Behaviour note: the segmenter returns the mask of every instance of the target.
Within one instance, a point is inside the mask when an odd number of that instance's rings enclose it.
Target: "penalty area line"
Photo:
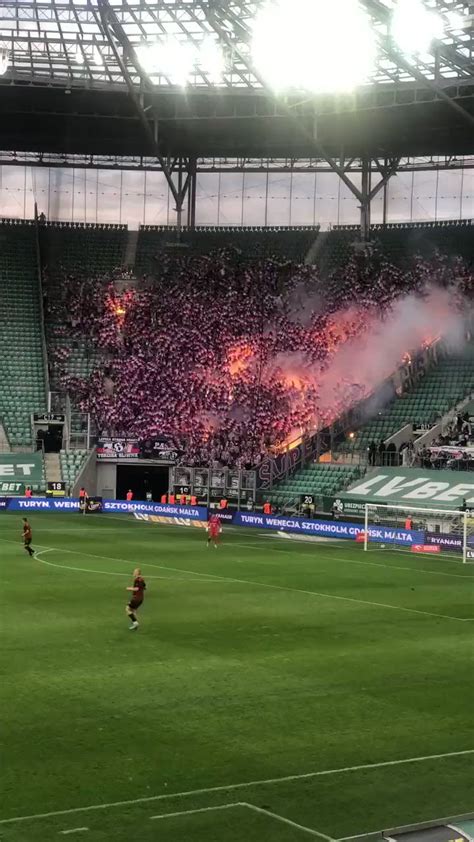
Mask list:
[[[242,805],[257,813],[274,819],[279,822],[301,831],[315,837],[321,838],[327,842],[335,842],[334,838],[314,829],[296,822],[272,811],[268,809],[257,807],[257,806],[247,802],[242,802]]]
[[[206,807],[180,811],[176,811],[163,814],[158,814],[150,817],[150,820],[155,820],[166,819],[183,816],[188,816],[202,813],[226,810],[243,806],[247,806],[240,802],[234,802],[226,804]]]
[[[206,787],[191,790],[172,793],[164,793],[153,796],[145,796],[133,799],[98,804],[14,817],[0,819],[0,826],[85,812],[132,806],[176,798],[183,798],[220,792],[229,792],[253,787],[273,785],[295,781],[312,779],[342,774],[348,774],[359,771],[369,771],[375,769],[427,762],[454,757],[466,756],[474,754],[474,748],[465,750],[364,764],[283,776],[279,777]]]
[[[160,820],[185,816],[222,811],[238,808],[243,808],[272,819],[313,836],[323,839],[326,842],[336,842],[333,838],[312,828],[300,824],[279,814],[275,813],[269,809],[259,807],[248,802],[233,802],[225,804],[187,810],[175,811],[151,816],[149,820]]]

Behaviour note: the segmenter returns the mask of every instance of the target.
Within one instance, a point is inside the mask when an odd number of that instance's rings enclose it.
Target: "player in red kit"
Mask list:
[[[212,541],[214,544],[215,549],[217,549],[219,541],[219,537],[222,529],[220,519],[218,515],[214,514],[210,516],[208,523],[208,531],[207,546],[209,547]]]
[[[141,572],[139,568],[135,569],[133,574],[134,580],[132,586],[127,587],[127,591],[131,592],[132,595],[126,607],[126,612],[131,621],[130,630],[137,630],[139,626],[136,615],[136,612],[142,604],[144,599],[144,593],[146,589],[146,585],[145,581],[141,575]]]

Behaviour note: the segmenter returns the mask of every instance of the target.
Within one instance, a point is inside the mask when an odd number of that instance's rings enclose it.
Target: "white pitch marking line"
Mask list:
[[[151,816],[149,820],[157,820],[190,815],[215,811],[225,810],[238,807],[249,806],[240,802],[235,802],[226,804],[182,811],[173,812]]]
[[[348,602],[410,613],[424,616],[428,616],[462,622],[474,622],[474,618],[462,618],[399,606],[369,601],[321,592],[317,592],[250,580],[244,580],[233,577],[222,577],[215,574],[209,574],[156,564],[147,563],[147,565],[159,569],[182,573],[230,583],[236,583],[279,590],[287,592],[298,593],[335,600]],[[78,554],[83,556],[132,564],[131,561],[119,558],[101,556],[74,550],[65,550],[61,548],[46,548],[72,554]],[[111,573],[107,575],[118,575]]]
[[[64,570],[69,570],[91,574],[96,574],[114,576],[124,576],[130,578],[130,574],[126,573],[87,569],[73,566],[58,564],[48,561],[47,561],[40,557],[45,553],[54,551],[61,552],[59,549],[48,549],[35,552],[34,557],[43,564]],[[202,580],[188,579],[164,576],[147,576],[147,579],[166,581],[190,582],[194,584],[201,584],[212,583],[219,584],[219,580]]]
[[[474,575],[465,575],[450,573],[443,571],[439,571],[429,570],[412,567],[388,565],[360,560],[343,558],[333,555],[325,555],[318,550],[317,554],[310,557],[313,563],[321,559],[328,561],[336,560],[342,563],[378,567],[391,570],[395,570],[433,575],[471,580],[474,580]],[[298,560],[302,560],[306,561],[310,558],[309,554],[304,553],[298,554],[291,550],[283,548],[280,546],[274,546],[273,551],[285,554],[289,554]],[[79,554],[94,558],[98,558],[106,560],[128,561],[123,559],[112,559],[108,557],[88,554],[78,551],[59,548],[53,548],[63,552]],[[254,549],[261,549],[261,544],[253,544],[241,542],[236,542],[226,546],[225,550],[231,550],[235,547],[244,547]],[[257,563],[269,566],[276,566],[277,562],[266,562],[257,560]],[[207,576],[211,577],[214,574],[208,574],[196,573],[189,571],[192,575]],[[459,564],[464,563],[453,560],[444,559],[444,561]],[[15,544],[18,543],[1,537],[4,542]],[[267,539],[278,540],[270,536],[259,536]],[[148,561],[145,566],[158,566]],[[109,529],[103,531],[113,531]],[[194,542],[187,539],[190,543]],[[47,532],[53,530],[44,530]],[[83,530],[74,530],[79,532]]]
[[[461,618],[406,607],[398,606],[336,595],[323,592],[318,592],[267,583],[260,582],[253,580],[244,580],[232,577],[220,577],[216,575],[213,578],[220,579],[225,582],[231,582],[256,586],[279,590],[287,592],[299,593],[313,596],[366,605],[392,610],[397,610],[409,613],[463,622],[473,622],[474,618]],[[192,572],[186,570],[168,567],[161,565],[154,565],[158,567],[176,572],[187,573]],[[208,575],[206,574],[196,573],[196,575]]]
[[[85,832],[86,832],[90,829],[87,827],[78,827],[80,828],[65,829],[67,830],[58,831],[63,835],[68,835],[76,833]]]
[[[311,835],[326,840],[326,842],[334,842],[333,838],[323,833],[309,827],[300,824],[280,815],[275,813],[272,811],[258,807],[257,806],[247,802],[242,802],[242,805],[257,813],[270,817],[280,822]]]
[[[387,761],[352,766],[299,774],[295,774],[274,778],[249,781],[226,785],[221,785],[174,793],[165,793],[154,796],[146,796],[135,799],[91,805],[44,813],[13,817],[0,820],[0,825],[4,825],[21,822],[91,811],[120,807],[130,806],[175,798],[181,798],[218,792],[234,791],[251,787],[276,784],[327,776],[401,765],[469,755],[474,754],[474,749]]]

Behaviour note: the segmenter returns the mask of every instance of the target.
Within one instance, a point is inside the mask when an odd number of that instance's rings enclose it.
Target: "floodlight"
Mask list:
[[[426,8],[422,0],[399,0],[391,18],[390,30],[392,37],[401,51],[408,55],[414,55],[428,52],[433,40],[442,37],[444,30],[443,22],[440,16]]]
[[[8,51],[0,51],[0,76],[4,76],[9,66],[9,55]]]
[[[155,50],[159,48],[159,45],[154,45],[143,43],[135,47],[135,53],[142,68],[146,73],[151,75],[153,72],[157,72],[155,68],[156,63],[155,54]]]
[[[225,70],[225,61],[222,49],[218,41],[211,35],[207,35],[200,45],[196,64],[209,78],[212,83],[218,84],[222,82],[222,77]]]
[[[170,37],[158,42],[149,43],[143,43],[136,48],[136,54],[143,69],[150,76],[162,74],[167,77],[175,84],[185,86],[196,62],[196,49],[191,43],[174,39]]]
[[[376,52],[376,41],[368,16],[360,6],[358,0],[331,0],[331,4],[324,0],[276,0],[263,6],[253,22],[252,55],[256,69],[275,91],[292,90],[329,91],[334,92],[351,90],[368,80],[375,64]]]
[[[467,21],[465,16],[458,11],[448,11],[445,16],[446,16],[448,23],[448,28],[456,30],[463,29]]]

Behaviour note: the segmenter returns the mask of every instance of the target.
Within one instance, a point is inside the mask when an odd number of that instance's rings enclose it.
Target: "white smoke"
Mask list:
[[[302,352],[279,353],[272,362],[270,372],[280,371],[286,386],[291,389],[293,378],[296,388],[317,393],[315,412],[315,425],[328,422],[372,392],[401,365],[407,354],[415,354],[425,343],[429,344],[439,337],[446,339],[452,345],[461,346],[464,342],[466,310],[471,306],[467,301],[465,311],[459,309],[459,302],[450,290],[432,286],[422,295],[412,294],[396,301],[390,311],[380,314],[358,311],[354,306],[331,317],[336,335],[340,327],[339,340],[333,354],[322,366],[312,364]],[[351,324],[356,328],[351,336]],[[357,329],[363,324],[362,334]]]

